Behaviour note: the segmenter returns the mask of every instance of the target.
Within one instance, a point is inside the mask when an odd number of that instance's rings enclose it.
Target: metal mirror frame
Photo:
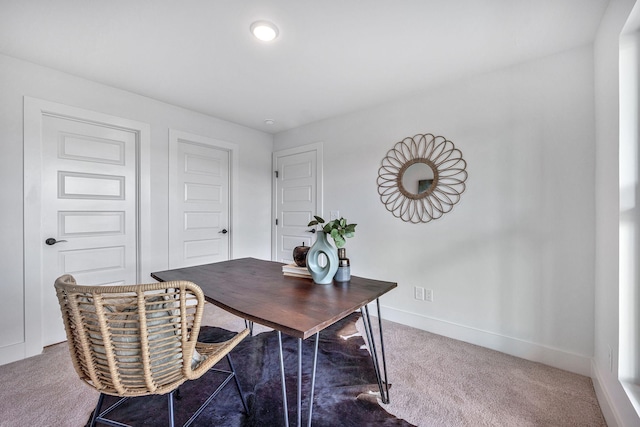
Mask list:
[[[438,218],[452,210],[454,205],[459,202],[461,195],[466,189],[465,182],[468,176],[466,169],[466,163],[460,150],[456,148],[452,142],[443,137],[427,133],[405,138],[401,141],[396,143],[382,160],[378,173],[377,184],[381,201],[394,216],[406,222],[415,223],[425,223]],[[434,173],[433,181],[428,189],[418,194],[408,191],[403,184],[402,179],[404,174],[408,168],[417,163],[423,163],[430,167]]]

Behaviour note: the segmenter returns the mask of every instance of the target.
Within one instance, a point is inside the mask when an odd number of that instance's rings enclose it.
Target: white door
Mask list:
[[[170,193],[169,228],[169,268],[178,268],[228,260],[230,255],[230,236],[232,232],[230,224],[230,157],[231,153],[228,149],[218,147],[215,140],[172,130],[170,134],[170,159],[169,182]]]
[[[43,282],[53,284],[56,278],[63,274],[72,274],[79,284],[91,285],[136,283],[136,237],[136,142],[137,136],[134,132],[53,116],[44,116],[43,121],[43,135],[42,228],[45,246],[43,253]],[[43,329],[44,345],[66,340],[57,299],[52,289],[43,295]],[[48,244],[45,239],[56,239],[60,243]]]
[[[306,225],[312,220],[314,215],[322,215],[322,145],[314,144],[276,152],[273,156],[273,162],[275,173],[274,200],[274,210],[275,222],[274,227],[273,260],[285,263],[293,263],[293,248],[303,245],[309,246],[315,242],[315,234],[310,232],[313,228]]]
[[[43,347],[66,339],[61,319],[60,310],[53,285],[56,278],[65,273],[73,274],[80,284],[100,285],[139,282],[142,276],[149,280],[148,254],[149,250],[149,125],[95,112],[25,97],[24,114],[24,235],[24,299],[23,312],[24,324],[11,326],[23,331],[24,341],[10,346],[0,345],[0,361],[16,360],[41,353]]]

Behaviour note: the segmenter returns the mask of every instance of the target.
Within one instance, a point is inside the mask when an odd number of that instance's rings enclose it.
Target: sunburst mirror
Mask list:
[[[443,137],[430,134],[419,134],[396,143],[383,160],[378,172],[377,186],[381,201],[394,216],[406,222],[417,223],[425,223],[439,218],[445,213],[451,211],[454,205],[459,202],[461,194],[465,191],[465,182],[467,178],[466,163],[460,150],[456,148],[452,142]]]

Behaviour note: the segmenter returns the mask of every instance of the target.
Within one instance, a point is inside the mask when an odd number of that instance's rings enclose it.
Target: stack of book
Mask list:
[[[306,267],[300,267],[293,263],[294,264],[289,264],[282,266],[282,270],[284,275],[286,276],[311,278],[311,275]]]

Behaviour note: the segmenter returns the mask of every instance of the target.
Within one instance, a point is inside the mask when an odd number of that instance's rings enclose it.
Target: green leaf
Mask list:
[[[315,221],[310,221],[309,226],[313,225],[324,224],[321,229],[324,233],[330,234],[337,248],[343,247],[346,243],[346,238],[354,237],[356,224],[348,224],[346,219],[342,217],[340,219],[332,220],[325,224],[324,218],[314,215]]]
[[[318,221],[314,220],[313,220],[309,222],[308,225],[309,226],[314,226],[318,224]]]

